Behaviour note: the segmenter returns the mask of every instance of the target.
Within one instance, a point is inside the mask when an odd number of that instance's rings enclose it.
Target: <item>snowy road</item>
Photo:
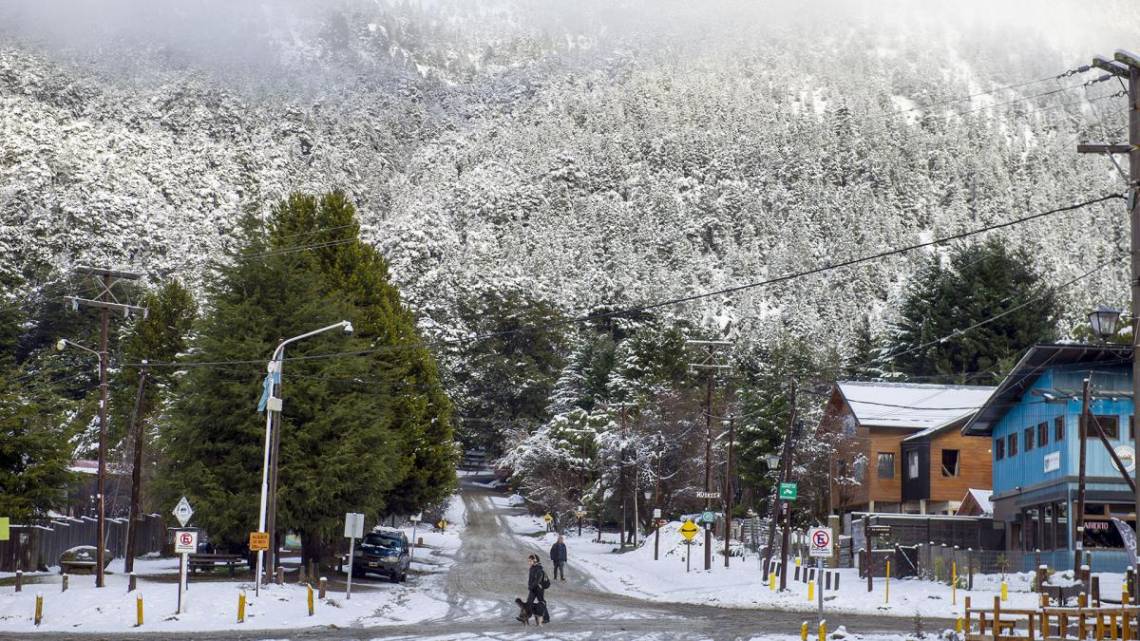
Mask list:
[[[200,633],[51,635],[52,639],[92,640],[119,638],[149,639],[337,641],[387,639],[412,641],[461,640],[529,641],[533,639],[680,640],[712,639],[717,640],[796,638],[805,614],[771,610],[721,608],[703,605],[651,603],[601,590],[580,569],[570,566],[566,582],[557,582],[546,595],[552,611],[553,623],[541,629],[523,627],[512,618],[518,613],[513,603],[515,596],[525,597],[526,555],[539,549],[529,537],[512,534],[505,515],[519,511],[494,507],[490,492],[467,481],[463,489],[467,522],[457,560],[444,583],[444,594],[430,595],[448,603],[447,615],[412,625],[331,629],[222,631]],[[837,620],[856,634],[903,633],[914,631],[911,619],[879,616],[844,615]],[[926,621],[927,630],[941,629],[951,623]],[[45,638],[37,635],[0,635],[0,638]]]

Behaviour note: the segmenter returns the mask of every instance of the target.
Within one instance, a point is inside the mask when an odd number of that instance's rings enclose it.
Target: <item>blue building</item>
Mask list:
[[[1079,419],[1081,412],[1083,379],[1090,378],[1091,390],[1090,410],[1104,430],[1113,449],[1135,478],[1135,460],[1130,346],[1058,344],[1035,346],[1026,353],[973,418],[963,428],[963,434],[990,437],[993,466],[993,506],[995,523],[1004,522],[1006,547],[1012,567],[1030,571],[1036,561],[1034,550],[1041,549],[1040,561],[1054,568],[1072,568],[1076,533],[1073,518],[1077,504],[1079,457]],[[1090,428],[1086,444],[1086,488],[1083,547],[1092,553],[1093,571],[1122,571],[1129,563],[1122,541],[1110,518],[1115,517],[1135,527],[1135,498],[1098,435]]]

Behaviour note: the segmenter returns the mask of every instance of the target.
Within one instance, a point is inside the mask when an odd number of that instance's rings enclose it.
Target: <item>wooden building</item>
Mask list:
[[[841,381],[834,385],[819,428],[831,434],[838,453],[831,462],[831,511],[838,513],[855,511],[923,514],[954,514],[969,488],[990,488],[991,464],[989,439],[964,436],[960,429],[995,389],[991,387]]]

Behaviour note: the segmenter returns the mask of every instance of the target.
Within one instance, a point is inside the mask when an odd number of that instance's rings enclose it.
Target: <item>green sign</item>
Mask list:
[[[711,524],[715,522],[716,518],[715,514],[710,511],[705,511],[701,516],[699,520],[706,524]]]
[[[778,493],[779,500],[793,501],[797,499],[798,491],[797,484],[794,482],[783,482],[779,484]]]
[[[0,541],[6,541],[10,540],[10,521],[9,517],[0,517]]]

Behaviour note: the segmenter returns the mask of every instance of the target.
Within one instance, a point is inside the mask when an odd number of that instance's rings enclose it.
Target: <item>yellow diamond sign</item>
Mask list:
[[[691,541],[701,529],[690,519],[685,521],[681,527],[680,532],[686,541]]]

